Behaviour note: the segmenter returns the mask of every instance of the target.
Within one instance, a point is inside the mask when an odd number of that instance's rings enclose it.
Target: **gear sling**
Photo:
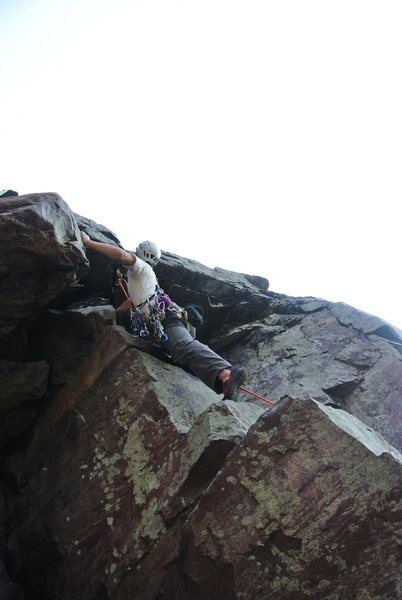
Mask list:
[[[157,343],[161,344],[167,341],[168,336],[163,327],[162,322],[168,314],[182,320],[186,325],[185,313],[186,311],[173,302],[167,294],[157,285],[154,294],[139,305],[134,306],[126,288],[127,283],[118,270],[119,277],[118,282],[129,303],[130,309],[130,314],[131,330],[134,337],[139,337],[143,339],[149,339]],[[145,317],[144,310],[148,313]]]

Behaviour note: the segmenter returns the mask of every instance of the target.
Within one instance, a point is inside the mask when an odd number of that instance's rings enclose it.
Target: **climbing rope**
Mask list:
[[[129,297],[128,292],[125,288],[122,282],[126,283],[122,276],[121,272],[120,274],[120,269],[117,269],[117,274],[119,278],[117,281],[122,290],[130,305],[131,306],[132,305],[130,295]]]
[[[124,287],[122,283],[123,278],[121,276],[118,280],[118,282],[126,297],[129,302],[129,303],[131,307],[131,300],[128,294],[128,293]]]
[[[243,386],[239,386],[239,390],[240,389],[245,392],[246,392],[251,395],[256,397],[261,400],[272,406],[276,406],[274,402],[263,397],[249,390]]]

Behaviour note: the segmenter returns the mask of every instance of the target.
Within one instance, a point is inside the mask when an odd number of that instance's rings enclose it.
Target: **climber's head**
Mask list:
[[[158,246],[154,242],[150,241],[143,241],[137,246],[136,250],[136,254],[139,258],[143,260],[149,264],[153,267],[155,267],[159,260],[161,256],[161,252]]]

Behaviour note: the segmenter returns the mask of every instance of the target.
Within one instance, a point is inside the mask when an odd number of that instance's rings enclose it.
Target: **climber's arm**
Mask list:
[[[130,308],[130,303],[129,299],[126,299],[116,310],[116,314],[119,315],[124,314],[128,312]]]
[[[109,244],[92,240],[90,238],[86,233],[82,231],[81,233],[82,241],[85,247],[93,249],[122,264],[126,266],[132,266],[136,263],[136,258],[135,256],[116,246]]]

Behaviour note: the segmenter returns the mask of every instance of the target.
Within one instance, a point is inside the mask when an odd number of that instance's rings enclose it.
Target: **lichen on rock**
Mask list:
[[[247,388],[275,402],[274,408],[242,391],[237,402],[225,401],[188,371],[174,363],[157,346],[132,338],[124,319],[116,318],[115,308],[123,299],[115,282],[116,262],[83,249],[78,229],[88,230],[93,238],[120,246],[118,238],[105,227],[72,212],[58,194],[37,194],[2,200],[0,214],[1,321],[0,326],[0,439],[4,482],[0,482],[0,592],[12,593],[12,600],[28,598],[143,600],[252,600],[351,599],[395,600],[402,596],[398,547],[402,526],[401,426],[402,366],[400,334],[391,325],[344,304],[313,298],[294,298],[270,290],[266,278],[214,268],[165,252],[156,270],[160,285],[182,306],[194,301],[203,306],[205,319],[196,336],[230,361],[247,368]],[[15,299],[15,285],[23,291]]]

